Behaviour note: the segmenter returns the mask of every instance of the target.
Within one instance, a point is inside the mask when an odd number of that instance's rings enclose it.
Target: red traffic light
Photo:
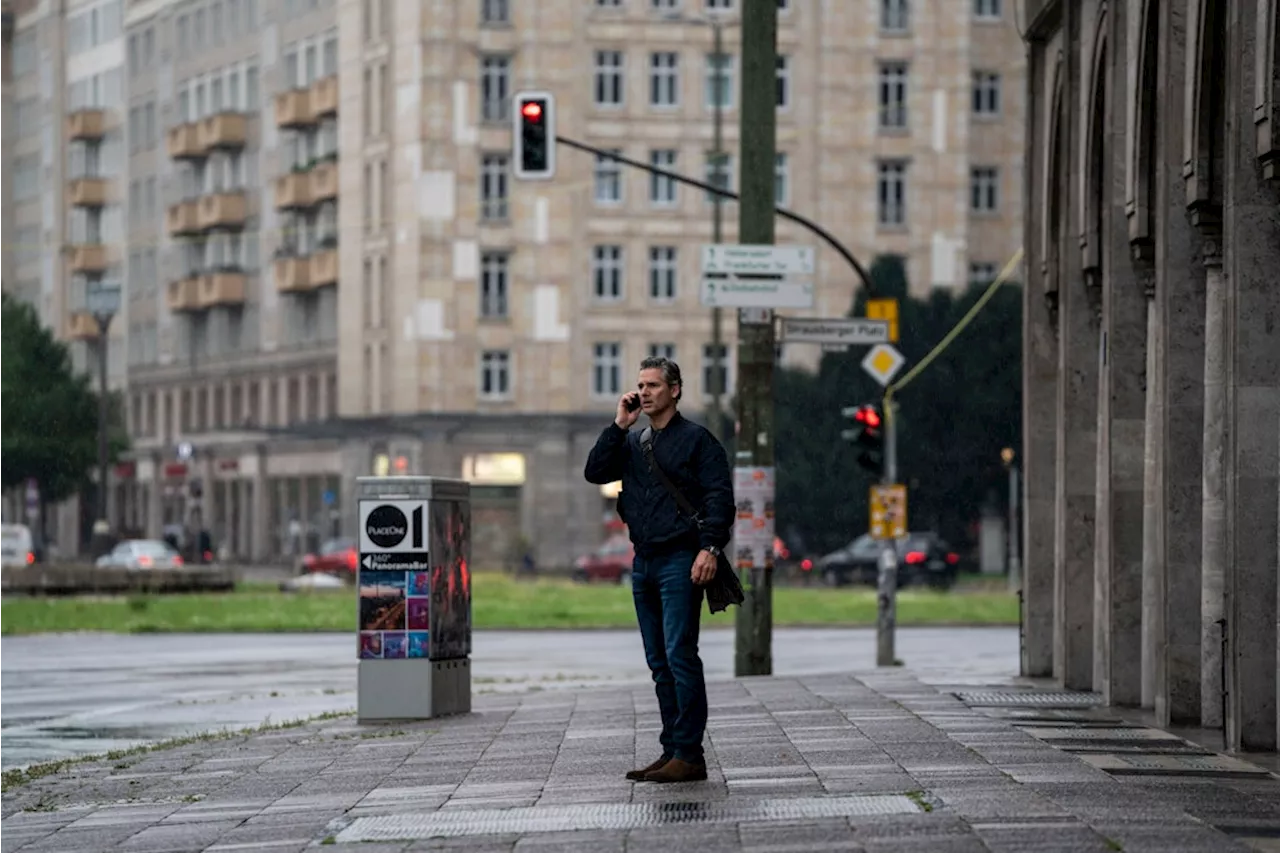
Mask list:
[[[874,428],[879,426],[881,422],[880,416],[872,406],[864,406],[858,410],[855,416],[855,420],[865,424],[869,427]]]
[[[541,118],[543,111],[541,103],[531,101],[524,104],[521,108],[521,114],[526,118],[532,120],[536,120]]]

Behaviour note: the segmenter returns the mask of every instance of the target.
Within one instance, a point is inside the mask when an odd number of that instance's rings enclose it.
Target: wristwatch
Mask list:
[[[706,551],[714,557],[718,557],[722,554],[722,549],[718,546],[712,545],[710,546],[705,546],[702,550]]]

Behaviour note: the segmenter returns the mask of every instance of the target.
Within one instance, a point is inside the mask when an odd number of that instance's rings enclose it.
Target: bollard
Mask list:
[[[357,575],[357,717],[360,722],[422,719],[471,711],[471,596],[469,563],[471,550],[469,482],[432,476],[357,477],[355,494],[359,521],[359,549]]]

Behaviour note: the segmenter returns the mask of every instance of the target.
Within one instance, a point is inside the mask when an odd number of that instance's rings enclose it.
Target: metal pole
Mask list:
[[[99,397],[98,420],[98,467],[99,479],[97,495],[96,521],[105,521],[107,517],[107,480],[108,446],[107,429],[108,407],[107,393],[108,383],[108,330],[110,317],[99,317],[100,332],[99,339]]]
[[[724,440],[724,429],[722,407],[722,396],[725,390],[724,373],[724,361],[721,354],[722,342],[722,309],[718,306],[713,306],[712,312],[712,410],[708,425],[718,440]],[[722,25],[714,19],[710,22],[714,36],[714,54],[716,58],[716,100],[714,106],[713,153],[718,171],[722,166],[723,151],[722,139],[723,97],[725,84],[723,58]],[[716,193],[713,197],[713,243],[719,244],[722,240],[723,197]]]
[[[1015,592],[1021,588],[1021,582],[1019,512],[1019,468],[1015,465],[1010,465],[1009,472],[1008,558],[1008,589]]]
[[[776,65],[777,0],[744,0],[742,16],[742,59],[740,125],[740,169],[739,242],[745,245],[772,245],[775,239]],[[765,475],[765,482],[773,483],[774,442],[773,377],[775,354],[773,311],[747,312],[738,311],[738,375],[737,406],[739,426],[735,467],[747,467]],[[763,548],[753,548],[753,565],[744,583],[745,600],[736,615],[735,650],[735,676],[767,675],[772,673],[771,637],[772,627],[772,537]],[[774,498],[770,492],[765,498],[767,508]]]
[[[898,557],[895,538],[891,534],[883,541],[878,573],[877,666],[886,667],[897,665],[895,650],[896,604]],[[886,397],[884,404],[885,436],[885,463],[882,476],[882,485],[894,485],[897,479],[897,407],[892,397]]]

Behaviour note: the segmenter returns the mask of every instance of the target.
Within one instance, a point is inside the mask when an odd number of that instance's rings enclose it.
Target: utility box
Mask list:
[[[357,715],[360,722],[425,719],[471,711],[471,597],[469,564],[471,552],[470,484],[463,480],[430,476],[357,477],[355,494],[359,523],[359,554],[357,571],[358,665]]]

